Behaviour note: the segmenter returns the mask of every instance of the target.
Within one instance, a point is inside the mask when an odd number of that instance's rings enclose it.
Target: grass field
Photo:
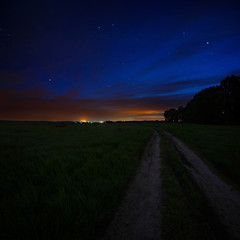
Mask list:
[[[177,137],[182,140],[191,148],[205,161],[211,166],[216,169],[224,177],[230,179],[232,183],[239,187],[240,185],[240,126],[226,126],[210,125],[188,124],[181,124],[161,123],[160,128],[165,130],[171,133]]]
[[[219,126],[163,123],[129,124],[67,124],[63,125],[54,123],[8,123],[0,122],[0,239],[89,239],[102,233],[117,207],[120,197],[134,173],[142,152],[152,133],[153,128],[161,134],[161,155],[163,163],[162,176],[164,194],[162,200],[164,206],[162,226],[163,239],[211,239],[211,230],[208,231],[208,215],[205,211],[206,207],[204,200],[178,159],[172,148],[168,138],[162,133],[162,129],[166,130],[185,142],[188,146],[197,152],[203,159],[236,184],[240,184],[240,126]],[[197,233],[201,231],[201,236]]]
[[[105,124],[92,125],[88,124],[67,124],[63,127],[58,127],[53,123],[46,124],[30,123],[0,123],[0,130],[0,231],[1,239],[46,239],[50,238],[67,239],[89,239],[95,234],[100,232],[105,225],[109,221],[118,202],[119,197],[136,168],[141,152],[151,135],[151,131],[143,126],[133,124],[129,125]]]

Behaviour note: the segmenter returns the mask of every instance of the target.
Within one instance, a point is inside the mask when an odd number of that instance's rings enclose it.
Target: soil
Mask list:
[[[119,208],[109,226],[103,239],[108,240],[155,240],[155,239],[159,240],[161,236],[161,209],[160,205],[161,193],[160,191],[161,187],[160,170],[161,166],[160,151],[159,147],[160,139],[158,133],[154,131],[153,135],[145,150],[135,177],[130,184],[125,196],[120,204]]]
[[[212,172],[204,162],[191,150],[182,142],[178,139],[169,133],[165,132],[172,142],[176,151],[181,155],[182,164],[188,171],[201,190],[204,194],[208,201],[221,223],[226,229],[230,236],[234,239],[240,239],[240,193],[231,186],[222,180]]]

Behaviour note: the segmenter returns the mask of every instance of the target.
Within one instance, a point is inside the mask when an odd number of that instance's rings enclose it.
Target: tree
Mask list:
[[[178,121],[183,121],[184,117],[184,107],[183,106],[179,106],[177,112],[178,110]]]
[[[187,107],[178,106],[178,110],[174,108],[165,111],[164,116],[166,121],[171,122],[176,122],[180,121],[196,123],[221,124],[240,124],[240,76],[233,76],[227,77],[221,81],[220,85],[214,87],[210,87],[201,91],[195,95],[193,99],[187,103]]]
[[[193,99],[187,105],[184,111],[184,121],[188,122],[199,123],[210,123],[212,124],[223,123],[223,104],[224,94],[221,88],[219,86],[217,87],[211,87],[203,90],[196,94]]]
[[[165,119],[165,121],[170,122],[178,122],[178,110],[175,109],[175,108],[171,108],[173,109],[170,109],[166,111],[165,111],[164,115]]]
[[[240,124],[240,76],[236,76],[232,75],[231,77],[228,77],[221,81],[220,86],[223,89],[224,93],[224,102],[223,111],[225,122],[228,124]]]

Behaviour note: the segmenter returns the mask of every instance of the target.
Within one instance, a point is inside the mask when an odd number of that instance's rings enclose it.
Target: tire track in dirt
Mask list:
[[[178,139],[169,133],[164,131],[165,134],[169,137],[173,144],[176,150],[181,156],[183,166],[186,168],[200,188],[205,195],[214,211],[217,215],[220,221],[226,229],[231,236],[235,239],[240,239],[240,193],[232,188],[232,187],[210,171],[207,165],[191,150],[183,143]]]
[[[160,190],[161,186],[160,173],[160,169],[161,165],[159,156],[160,152],[159,146],[160,140],[158,133],[154,131],[153,135],[149,142],[143,155],[135,177],[130,184],[125,196],[120,204],[119,208],[108,228],[104,237],[105,240],[159,240],[161,236],[160,231],[161,223],[160,200]]]

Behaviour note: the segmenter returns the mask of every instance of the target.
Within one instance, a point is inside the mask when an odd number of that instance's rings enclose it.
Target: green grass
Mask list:
[[[232,181],[235,185],[240,186],[240,126],[228,126],[210,125],[188,124],[178,124],[164,123],[159,126],[163,129],[171,133],[177,137],[182,140],[200,156],[204,160],[213,167],[218,170],[221,175],[226,177]]]
[[[89,239],[103,230],[106,224],[111,218],[122,192],[136,168],[141,152],[151,135],[151,130],[134,124],[129,125],[105,124],[100,125],[78,124],[67,124],[63,127],[56,127],[56,124],[8,123],[0,123],[0,233],[1,239],[45,239],[49,238],[68,239]]]
[[[216,126],[185,124],[156,123],[152,124],[72,124],[58,125],[51,123],[46,124],[20,123],[2,123],[0,125],[0,239],[90,239],[96,235],[101,234],[112,216],[119,202],[120,197],[135,171],[141,153],[152,133],[152,129],[158,130],[161,135],[161,153],[163,160],[163,201],[164,205],[162,229],[164,240],[173,239],[199,239],[197,232],[201,232],[201,237],[207,240],[210,233],[204,200],[171,147],[169,140],[160,130],[163,129],[170,132],[182,140],[202,157],[234,182],[239,184],[240,154],[240,126]]]

